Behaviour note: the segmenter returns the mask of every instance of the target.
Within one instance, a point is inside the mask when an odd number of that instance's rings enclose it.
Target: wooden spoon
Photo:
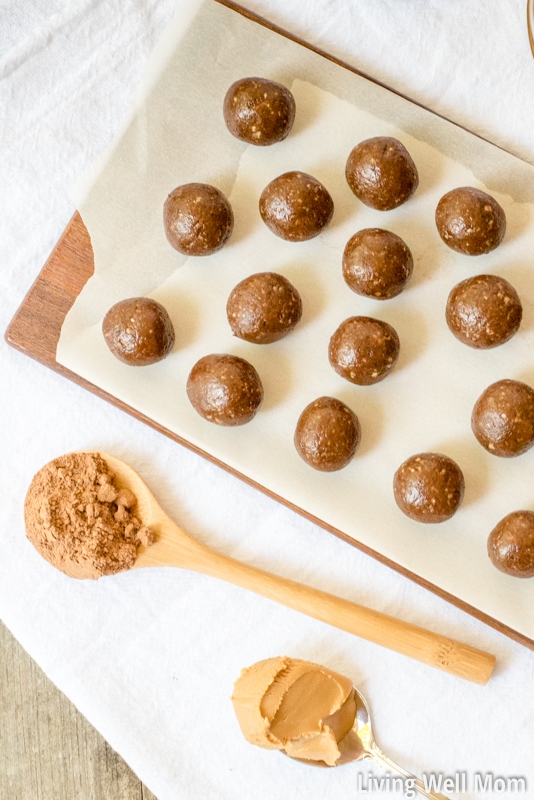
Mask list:
[[[485,684],[492,673],[495,663],[494,656],[465,644],[346,600],[239,562],[202,544],[180,529],[162,509],[142,479],[131,466],[109,454],[99,453],[115,474],[117,488],[129,488],[137,498],[136,512],[141,521],[155,531],[157,538],[154,544],[149,547],[140,546],[133,568],[165,566],[180,567],[216,577],[249,590],[332,625],[432,666],[476,683]]]

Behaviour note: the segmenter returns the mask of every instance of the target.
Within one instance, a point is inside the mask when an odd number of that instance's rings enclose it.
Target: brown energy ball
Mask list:
[[[513,457],[523,454],[534,445],[534,389],[524,383],[514,380],[505,379],[490,385],[482,394],[474,406],[471,419],[472,430],[479,443],[491,454],[502,457]]]
[[[409,458],[399,467],[394,476],[393,488],[395,500],[399,508],[410,518],[423,523],[439,523],[450,519],[459,507],[464,495],[464,478],[460,467],[450,457],[437,453],[420,453]]]
[[[359,143],[351,152],[348,158],[345,171],[346,179],[353,193],[366,205],[381,211],[394,209],[406,201],[416,191],[419,181],[417,169],[408,151],[400,141],[391,137],[373,137]]]
[[[330,364],[338,374],[352,383],[360,385],[371,385],[383,380],[395,366],[399,355],[400,345],[399,338],[394,328],[384,321],[362,316],[355,316],[344,320],[332,336],[329,345],[329,356]]]
[[[503,239],[506,229],[506,219],[504,210],[492,196],[478,189],[471,187],[460,187],[448,192],[440,200],[435,211],[435,219],[438,232],[444,243],[457,252],[474,256],[488,253],[496,248]]]
[[[234,221],[231,207],[225,196],[216,188],[208,184],[190,183],[178,187],[171,192],[165,201],[163,215],[165,232],[170,245],[181,253],[190,256],[205,256],[214,253],[222,248],[232,233]]]
[[[358,294],[377,299],[390,299],[399,294],[404,288],[413,271],[413,259],[410,249],[400,237],[389,231],[377,228],[359,230],[347,243],[343,254],[342,267],[344,280],[351,289]]]
[[[517,292],[505,279],[492,275],[479,275],[460,282],[454,287],[449,295],[446,308],[446,320],[449,328],[456,338],[465,344],[474,348],[487,349],[503,344],[511,338],[518,330],[522,319],[522,306]]]
[[[188,378],[186,390],[191,403],[200,416],[209,421],[219,425],[228,426],[242,425],[250,421],[255,415],[263,399],[263,387],[259,376],[254,367],[246,359],[226,354],[211,354],[200,359],[193,367]]]
[[[146,366],[160,361],[167,356],[172,349],[175,341],[174,329],[167,311],[161,304],[154,300],[144,297],[138,297],[117,302],[106,314],[102,323],[102,330],[106,343],[113,355],[123,362],[133,366]]]
[[[354,456],[360,442],[361,432],[359,420],[352,410],[342,402],[332,397],[323,396],[310,403],[299,417],[294,436],[294,443],[298,453],[308,465],[320,471],[336,471],[346,466]]]
[[[229,131],[237,138],[250,144],[261,146],[271,145],[286,138],[292,127],[295,115],[295,101],[291,92],[281,84],[263,78],[253,77],[239,80],[232,84],[226,94],[223,106],[224,120]]]
[[[513,577],[524,578],[534,577],[534,513],[530,511],[518,511],[509,514],[500,521],[490,533],[487,544],[488,554],[492,562],[497,569]]]
[[[288,241],[298,242],[310,239],[318,235],[331,220],[334,208],[333,201],[328,191],[317,179],[303,172],[294,171],[281,174],[267,185],[260,196],[259,208],[262,219],[274,234]]]
[[[234,335],[249,342],[260,344],[272,343],[286,336],[298,323],[302,314],[302,303],[300,295],[293,285],[283,276],[272,272],[253,274],[240,282],[231,292],[226,308],[228,321]]]

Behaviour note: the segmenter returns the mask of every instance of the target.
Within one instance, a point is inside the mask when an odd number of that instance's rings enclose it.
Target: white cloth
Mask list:
[[[281,653],[318,661],[351,676],[371,702],[377,738],[385,752],[416,774],[466,772],[469,798],[504,796],[499,782],[487,793],[476,787],[476,774],[498,778],[525,777],[527,788],[519,797],[534,798],[532,695],[534,664],[531,652],[284,508],[218,468],[3,344],[0,348],[3,380],[0,441],[3,500],[0,506],[0,616],[38,663],[126,760],[160,800],[218,798],[297,799],[356,795],[360,774],[364,792],[370,771],[379,779],[381,770],[355,764],[334,770],[316,770],[246,744],[236,724],[229,697],[241,667]],[[0,3],[0,257],[1,324],[4,330],[73,212],[68,190],[111,140],[126,111],[149,54],[175,9],[171,0],[82,0],[18,3],[16,15],[6,0]],[[486,688],[464,682],[205,576],[174,570],[149,570],[91,582],[73,582],[47,565],[25,540],[22,513],[24,494],[33,474],[52,457],[79,448],[103,449],[131,462],[152,485],[166,510],[197,538],[237,558],[390,613],[496,653],[498,667]],[[523,0],[477,4],[413,0],[301,2],[294,0],[247,0],[246,6],[534,164],[534,63],[528,45]],[[365,797],[401,797],[403,792],[373,789]]]

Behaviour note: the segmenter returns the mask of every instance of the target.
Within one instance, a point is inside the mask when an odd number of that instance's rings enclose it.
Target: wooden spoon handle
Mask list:
[[[485,684],[492,673],[496,660],[494,656],[465,644],[347,600],[252,567],[223,557],[220,563],[204,564],[202,571],[252,591],[317,619],[432,666],[476,683]]]
[[[165,538],[166,550],[160,564],[175,565],[213,576],[246,589],[368,640],[465,679],[482,684],[487,683],[495,664],[495,656],[449,638],[333,595],[253,567],[205,547],[176,527],[174,537]],[[147,550],[139,566],[157,565],[150,559],[158,554],[158,543]],[[173,545],[177,548],[173,558]]]

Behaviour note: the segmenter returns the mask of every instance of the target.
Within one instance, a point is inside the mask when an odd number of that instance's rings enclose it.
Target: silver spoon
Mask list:
[[[432,800],[448,800],[447,796],[426,788],[423,781],[395,763],[383,753],[376,743],[373,735],[369,708],[367,702],[360,692],[354,687],[356,706],[356,714],[353,727],[338,744],[340,756],[335,765],[336,767],[353,761],[364,760],[370,760],[392,775],[402,778],[404,789],[410,787],[417,790],[421,795]],[[310,765],[325,767],[329,766],[323,762],[300,759],[296,759]],[[408,786],[405,781],[411,781]]]

